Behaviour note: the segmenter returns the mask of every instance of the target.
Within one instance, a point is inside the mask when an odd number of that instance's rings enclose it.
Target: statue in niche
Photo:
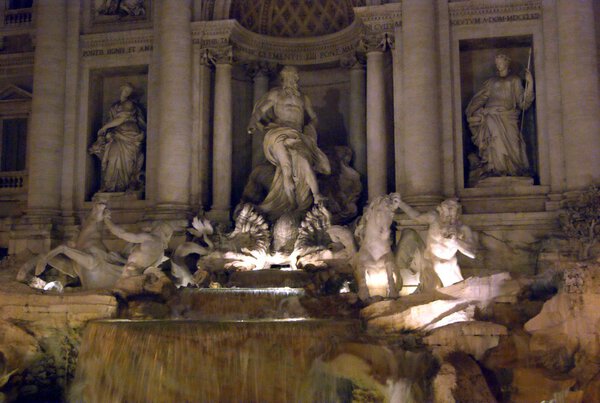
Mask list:
[[[523,88],[521,79],[517,75],[511,74],[509,68],[511,60],[506,54],[498,54],[495,59],[498,76],[488,79],[470,101],[465,111],[471,132],[473,142],[478,149],[478,162],[470,158],[472,172],[476,170],[478,174],[471,178],[471,184],[481,178],[497,176],[531,176],[524,139],[519,125],[522,113],[530,107],[534,99],[533,78],[529,70],[525,69],[525,88]]]
[[[132,98],[134,87],[128,83],[121,87],[120,99],[111,106],[107,122],[101,127],[97,134],[97,139],[89,150],[90,154],[95,155],[101,160],[101,185],[100,192],[133,192],[143,189],[143,175],[142,170],[144,162],[143,143],[145,138],[146,124],[142,106]]]
[[[99,15],[107,15],[130,16],[145,16],[146,13],[145,4],[144,5],[145,0],[102,0],[100,5],[98,6],[97,11]]]
[[[425,291],[451,285],[464,279],[457,262],[456,253],[460,252],[470,258],[475,258],[476,239],[471,229],[460,221],[460,205],[455,199],[448,199],[441,203],[435,210],[425,213],[420,213],[401,200],[398,194],[396,204],[412,219],[421,224],[425,224],[429,226],[424,244],[420,239],[419,235],[412,229],[404,230],[398,245],[396,256],[396,264],[403,279],[408,275],[418,274],[419,280],[419,289]],[[410,255],[410,260],[405,259]]]
[[[258,131],[264,131],[263,151],[267,159],[276,169],[268,194],[259,207],[273,221],[288,212],[303,212],[309,209],[313,203],[323,203],[324,198],[319,190],[317,179],[317,173],[329,175],[331,168],[328,158],[317,146],[316,130],[317,118],[309,98],[300,92],[298,88],[299,73],[295,67],[285,66],[280,74],[282,86],[272,89],[256,103],[248,127],[248,132],[252,134]]]

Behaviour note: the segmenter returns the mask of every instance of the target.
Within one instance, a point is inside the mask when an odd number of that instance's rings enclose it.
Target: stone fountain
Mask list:
[[[535,277],[520,277],[505,272],[464,279],[457,257],[475,258],[479,247],[477,233],[462,222],[459,201],[449,198],[431,211],[421,212],[408,205],[397,192],[372,198],[358,219],[359,176],[350,166],[347,149],[321,150],[316,143],[316,116],[307,97],[297,89],[297,70],[284,67],[281,86],[269,91],[256,105],[247,131],[264,134],[264,152],[269,163],[257,166],[233,215],[233,229],[200,213],[186,230],[187,239],[172,250],[169,246],[175,227],[160,221],[141,231],[113,223],[107,202],[97,201],[74,240],[41,255],[7,259],[2,273],[11,273],[22,283],[6,278],[1,289],[0,387],[9,399],[35,400],[108,401],[359,401],[408,402],[572,400],[568,401],[595,401],[600,383],[597,341],[600,266],[593,260],[554,265]],[[128,245],[122,250],[106,246],[107,231]],[[415,226],[395,232],[402,212]],[[565,226],[566,230],[582,224],[575,216]]]

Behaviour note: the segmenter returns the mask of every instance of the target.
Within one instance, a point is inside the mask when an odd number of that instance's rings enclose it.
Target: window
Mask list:
[[[32,6],[33,0],[7,0],[6,3],[6,9],[11,10],[30,8],[32,8]]]
[[[15,118],[13,119],[6,119],[2,120],[2,131],[0,134],[0,171],[22,171],[26,169],[25,160],[26,162],[26,150],[27,118]]]

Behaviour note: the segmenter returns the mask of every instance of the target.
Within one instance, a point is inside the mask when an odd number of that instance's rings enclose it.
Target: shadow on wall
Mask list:
[[[321,106],[314,106],[318,119],[318,141],[319,147],[323,147],[344,145],[348,145],[347,132],[344,121],[344,117],[340,110],[340,89],[331,88],[327,90],[322,100],[325,103]]]

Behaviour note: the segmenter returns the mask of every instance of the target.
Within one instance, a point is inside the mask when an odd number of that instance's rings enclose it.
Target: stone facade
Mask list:
[[[503,270],[532,271],[542,238],[558,228],[557,217],[562,199],[600,180],[600,128],[597,43],[597,5],[591,0],[469,0],[465,1],[425,0],[346,2],[353,7],[330,9],[334,25],[312,14],[296,31],[292,22],[276,25],[285,15],[284,5],[253,24],[250,14],[254,12],[240,2],[221,0],[140,1],[135,8],[109,9],[101,0],[34,0],[32,8],[5,11],[0,52],[0,120],[28,117],[26,169],[0,172],[0,247],[10,254],[44,251],[71,237],[79,218],[88,211],[100,185],[100,165],[87,153],[122,85],[130,81],[138,91],[136,95],[146,114],[144,191],[131,195],[111,195],[108,200],[116,222],[132,225],[166,219],[185,229],[188,218],[202,209],[215,221],[227,221],[239,200],[251,169],[262,160],[260,141],[247,135],[246,126],[256,100],[277,83],[276,73],[283,64],[299,66],[301,90],[311,98],[319,119],[319,146],[348,145],[354,153],[353,166],[362,176],[366,200],[397,190],[409,204],[424,210],[451,196],[461,199],[465,223],[478,232],[483,257],[462,266],[467,271]],[[523,79],[523,69],[529,67],[535,80],[535,101],[521,119],[528,153],[533,168],[531,181],[495,177],[485,186],[471,186],[468,181],[470,140],[464,111],[471,95],[493,71],[493,54],[507,52],[513,60],[512,69]],[[322,36],[310,36],[313,21],[316,29]],[[401,225],[415,227],[408,218]]]

